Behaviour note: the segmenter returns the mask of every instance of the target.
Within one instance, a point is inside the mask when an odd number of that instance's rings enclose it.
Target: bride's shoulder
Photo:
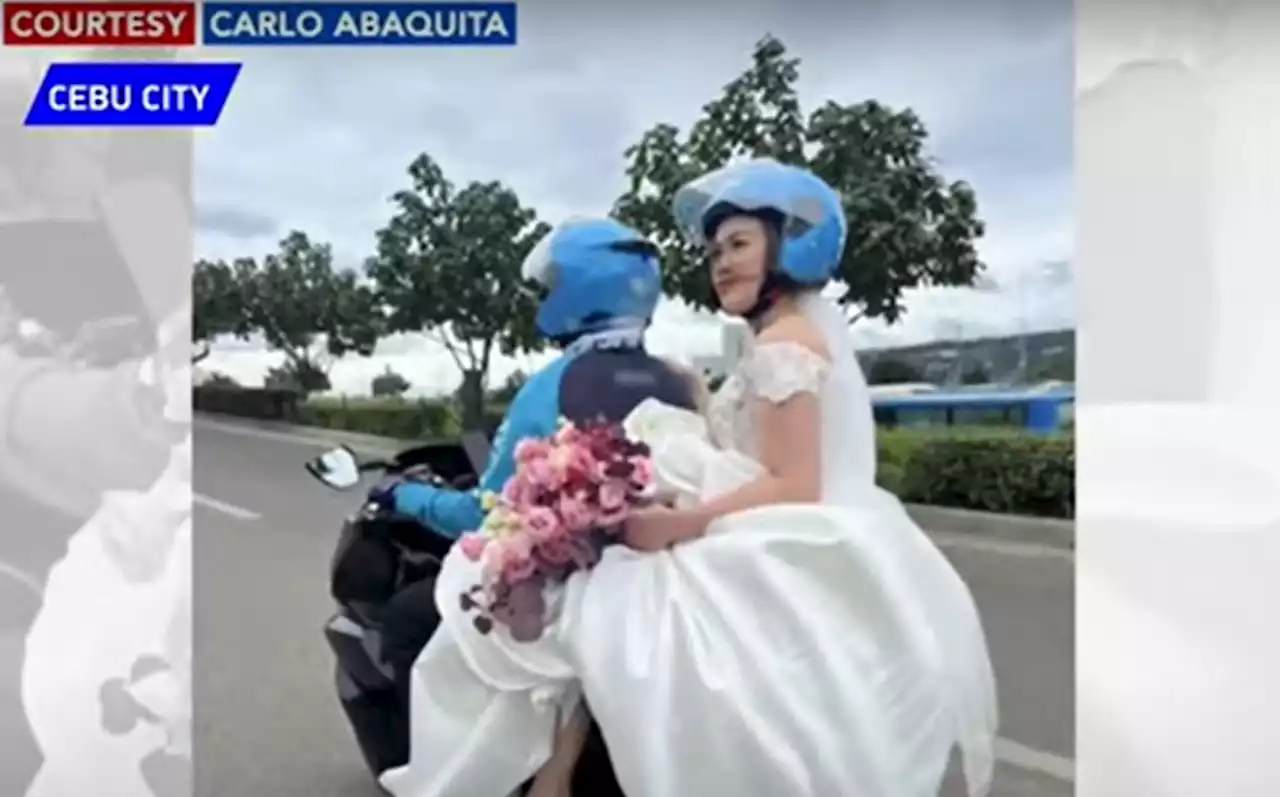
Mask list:
[[[782,401],[798,392],[818,392],[831,366],[831,356],[822,333],[808,319],[801,316],[785,316],[758,333],[747,359],[746,374],[756,393],[774,401]]]
[[[798,357],[808,360],[820,360],[830,364],[831,358],[823,333],[807,318],[797,314],[784,316],[760,331],[756,337],[752,352],[753,356],[776,357]]]

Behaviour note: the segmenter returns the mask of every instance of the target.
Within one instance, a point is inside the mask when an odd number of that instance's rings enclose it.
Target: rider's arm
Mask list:
[[[486,492],[499,492],[515,469],[514,450],[519,441],[528,437],[541,437],[553,434],[558,416],[558,370],[553,367],[540,372],[524,384],[513,400],[495,438],[486,468],[474,490],[461,491],[414,482],[402,484],[395,490],[395,510],[410,515],[438,533],[453,538],[479,527],[483,517],[481,495]]]
[[[757,433],[758,459],[765,472],[755,480],[703,503],[693,511],[708,523],[721,516],[765,505],[784,503],[811,503],[821,500],[821,389],[830,370],[830,356],[821,333],[805,319],[783,319],[761,333],[754,350],[745,363],[752,395]]]

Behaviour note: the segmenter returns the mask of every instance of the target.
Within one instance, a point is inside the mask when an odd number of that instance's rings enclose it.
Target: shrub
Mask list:
[[[1050,436],[1028,434],[1017,429],[977,426],[880,429],[877,434],[878,461],[877,482],[904,501],[992,512],[1072,518],[1075,510],[1074,437],[1069,433]],[[456,440],[461,433],[460,412],[453,401],[445,399],[411,401],[398,398],[314,398],[298,404],[298,423],[408,440]],[[495,401],[486,405],[485,431],[491,436],[508,408]],[[225,405],[206,407],[214,411],[230,411]],[[214,389],[210,395],[234,392]]]
[[[1006,431],[978,431],[956,430],[947,435],[922,435],[911,445],[900,444],[899,452],[907,452],[897,482],[892,488],[904,501],[994,512],[1067,518],[1074,518],[1075,500],[1074,438],[1067,434],[1048,436]]]
[[[451,402],[440,400],[408,401],[395,397],[375,398],[314,398],[299,407],[299,422],[304,424],[374,435],[411,440],[432,440],[455,439],[460,433],[459,415]]]

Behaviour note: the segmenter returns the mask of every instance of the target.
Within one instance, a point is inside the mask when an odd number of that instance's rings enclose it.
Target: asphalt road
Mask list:
[[[196,796],[267,795],[278,797],[374,797],[380,793],[364,770],[335,698],[330,657],[320,632],[332,606],[326,592],[326,570],[338,524],[359,496],[332,492],[311,479],[300,465],[326,445],[242,429],[236,432],[198,420],[195,440],[196,540]],[[995,660],[1002,704],[1002,760],[993,797],[1070,797],[1069,770],[1074,744],[1074,601],[1072,560],[1063,553],[1013,547],[946,543],[944,547],[970,585],[982,610]]]

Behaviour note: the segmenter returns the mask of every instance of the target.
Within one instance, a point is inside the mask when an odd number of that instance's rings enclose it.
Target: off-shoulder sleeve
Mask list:
[[[748,356],[745,369],[746,380],[749,393],[772,403],[781,403],[800,393],[819,394],[831,368],[830,362],[811,349],[799,343],[788,341],[772,341],[756,345]]]

